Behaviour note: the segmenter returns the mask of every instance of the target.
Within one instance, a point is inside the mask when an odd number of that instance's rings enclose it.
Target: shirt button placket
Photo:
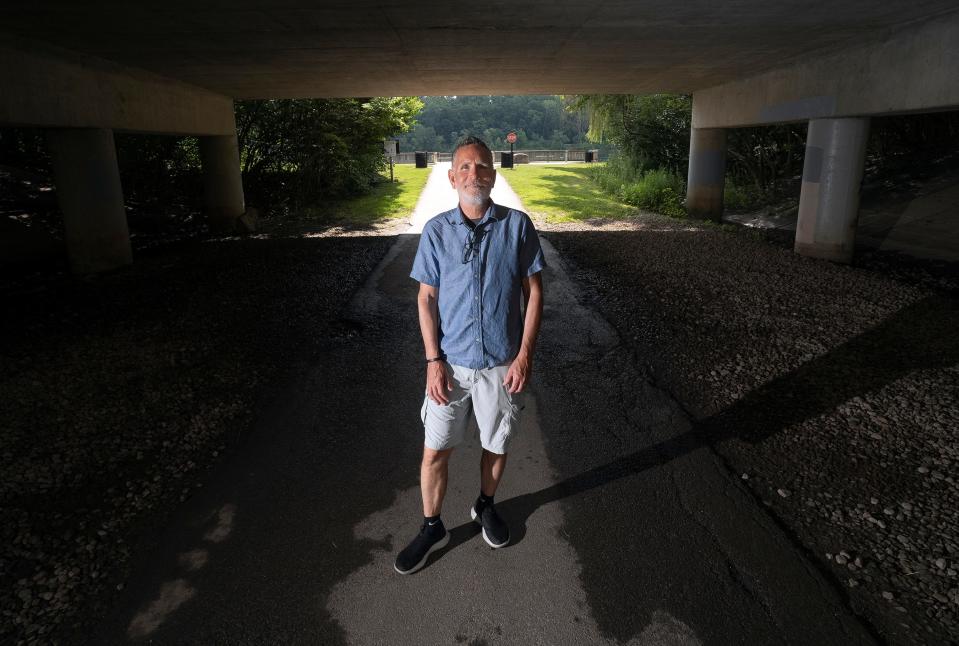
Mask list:
[[[483,363],[484,355],[482,347],[482,315],[481,286],[479,278],[479,264],[480,266],[479,255],[474,260],[473,272],[474,280],[474,292],[476,295],[474,299],[475,307],[474,309],[475,313],[474,317],[476,330],[475,342],[477,346],[477,350],[476,354],[480,362]]]

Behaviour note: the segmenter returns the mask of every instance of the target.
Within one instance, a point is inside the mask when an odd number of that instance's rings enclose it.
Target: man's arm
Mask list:
[[[511,394],[521,392],[528,382],[532,372],[532,358],[542,319],[543,305],[542,272],[538,272],[524,279],[522,286],[525,302],[525,315],[523,335],[519,352],[511,364],[503,383]]]
[[[419,322],[427,360],[441,355],[439,336],[438,292],[437,288],[421,282],[417,299],[418,305]],[[436,361],[427,364],[427,371],[426,388],[428,396],[439,405],[447,405],[449,401],[447,393],[452,390],[452,384],[445,361]]]

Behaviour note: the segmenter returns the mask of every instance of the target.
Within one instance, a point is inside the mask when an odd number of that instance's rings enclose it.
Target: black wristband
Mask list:
[[[426,363],[431,363],[445,360],[446,356],[442,354],[434,358],[426,359]]]

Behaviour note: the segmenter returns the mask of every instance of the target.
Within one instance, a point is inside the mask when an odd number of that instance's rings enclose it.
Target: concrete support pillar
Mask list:
[[[93,273],[111,269],[132,263],[132,253],[112,129],[70,128],[66,129],[52,129],[47,132],[47,142],[52,158],[54,177],[59,205],[64,217],[65,239],[71,268],[76,273]]]
[[[800,254],[849,264],[853,257],[856,228],[858,217],[860,186],[863,174],[869,123],[869,118],[841,118],[837,119],[817,119],[809,121],[794,251]]]
[[[726,155],[726,131],[722,128],[693,128],[691,130],[686,203],[687,211],[692,217],[720,221],[723,211],[723,201]]]
[[[204,180],[205,205],[208,219],[211,229],[222,231],[234,231],[237,219],[245,213],[245,203],[242,184],[237,136],[233,135],[199,137],[199,146],[203,168]]]

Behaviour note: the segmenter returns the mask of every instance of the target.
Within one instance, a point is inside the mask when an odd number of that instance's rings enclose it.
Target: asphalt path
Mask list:
[[[138,558],[133,576],[95,641],[99,644],[692,644],[873,644],[871,634],[849,610],[840,591],[827,581],[705,444],[677,403],[647,378],[640,359],[623,350],[616,332],[591,307],[544,235],[546,307],[533,382],[525,397],[524,418],[496,501],[514,536],[508,548],[490,550],[467,512],[478,490],[479,445],[474,437],[454,454],[443,517],[453,539],[413,576],[394,573],[392,559],[417,530],[421,519],[417,474],[423,434],[419,417],[425,372],[415,310],[416,284],[407,277],[419,237],[402,234],[344,314],[343,335],[261,407],[254,430]]]

